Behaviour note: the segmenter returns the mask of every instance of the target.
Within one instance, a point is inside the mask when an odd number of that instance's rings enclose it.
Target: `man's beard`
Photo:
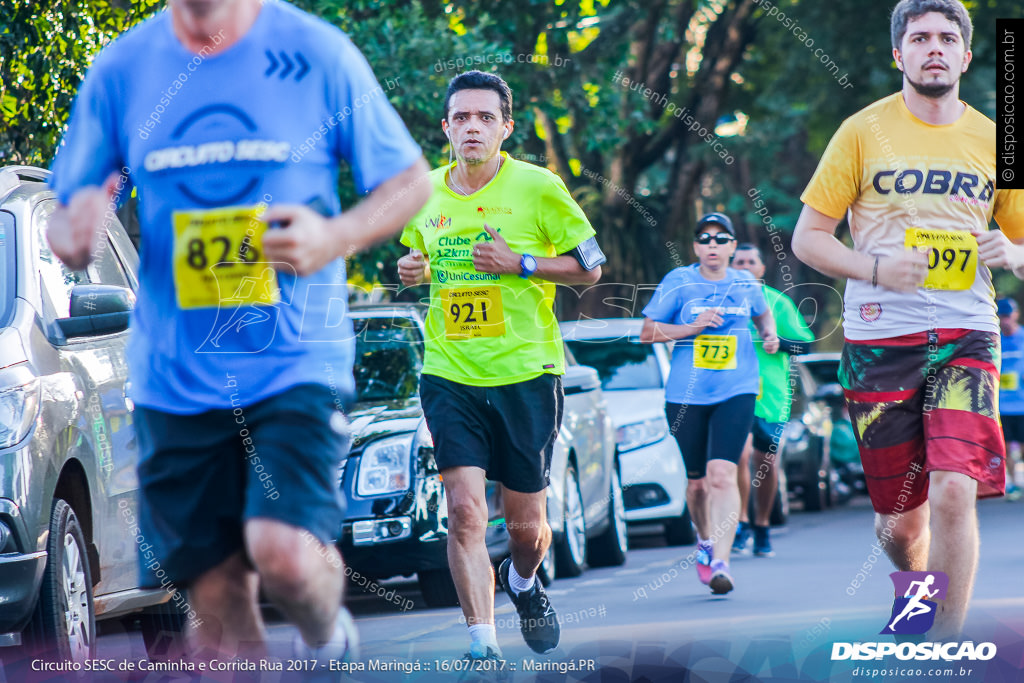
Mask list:
[[[916,82],[908,75],[906,75],[906,80],[917,93],[922,96],[933,99],[938,99],[944,96],[950,92],[957,86],[959,79],[954,80],[952,83],[931,83],[929,84]]]

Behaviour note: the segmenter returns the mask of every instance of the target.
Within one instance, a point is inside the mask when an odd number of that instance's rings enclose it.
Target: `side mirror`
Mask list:
[[[580,365],[567,366],[565,375],[563,377],[563,388],[564,394],[569,395],[591,391],[601,388],[599,373],[592,367]]]
[[[83,284],[75,286],[72,290],[69,311],[70,317],[56,321],[67,338],[117,333],[127,329],[131,312],[135,303],[135,295],[130,289],[113,285]]]

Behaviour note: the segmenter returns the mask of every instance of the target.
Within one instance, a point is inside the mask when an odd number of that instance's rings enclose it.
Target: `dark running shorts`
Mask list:
[[[890,514],[912,509],[927,501],[929,471],[960,472],[978,481],[978,498],[1002,495],[1005,487],[1004,446],[996,412],[1000,339],[998,334],[971,330],[943,329],[866,342],[845,340],[838,376],[844,388],[872,503],[877,513]]]
[[[434,444],[435,460],[440,471],[457,466],[471,466],[483,469],[488,479],[499,482],[512,491],[535,494],[549,485],[552,452],[562,419],[563,399],[561,377],[549,374],[514,384],[486,387],[461,384],[438,376],[422,374],[420,385],[420,394],[423,413]]]
[[[134,417],[139,443],[139,525],[143,540],[138,542],[143,587],[153,587],[172,582],[181,588],[244,547],[243,522],[255,518],[270,518],[307,530],[327,545],[340,536],[345,504],[338,483],[338,471],[349,445],[348,428],[327,386],[308,384],[297,386],[255,404],[233,409],[218,409],[194,415],[178,415],[136,406]]]
[[[666,414],[671,431],[681,451],[689,479],[700,479],[706,475],[707,463],[714,458],[738,464],[753,421],[756,398],[754,394],[740,394],[716,404],[705,405],[666,403]]]
[[[1007,443],[1015,442],[1024,444],[1024,415],[1000,415],[1000,421],[1004,436],[1004,441]]]
[[[772,423],[768,422],[763,418],[755,416],[751,430],[753,448],[757,451],[764,453],[777,453],[786,422]]]

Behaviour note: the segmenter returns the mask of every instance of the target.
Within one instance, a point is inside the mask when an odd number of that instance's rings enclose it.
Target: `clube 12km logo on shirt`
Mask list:
[[[920,635],[926,633],[934,623],[939,601],[945,598],[949,582],[948,576],[942,572],[921,572],[908,571],[891,573],[890,577],[894,584],[895,596],[890,616],[880,635]],[[832,661],[847,660],[877,660],[894,655],[898,660],[986,661],[995,657],[997,650],[995,643],[985,642],[976,644],[972,641],[956,642],[837,642],[833,643],[831,657]]]

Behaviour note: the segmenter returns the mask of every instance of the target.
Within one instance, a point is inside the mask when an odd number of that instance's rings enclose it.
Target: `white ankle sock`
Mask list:
[[[494,624],[477,624],[469,627],[469,632],[473,642],[479,642],[485,645],[493,647],[496,652],[500,652],[496,637],[496,629]]]
[[[517,595],[522,592],[528,590],[533,586],[536,579],[535,574],[528,578],[523,578],[516,571],[514,563],[510,563],[509,576],[509,587]]]

